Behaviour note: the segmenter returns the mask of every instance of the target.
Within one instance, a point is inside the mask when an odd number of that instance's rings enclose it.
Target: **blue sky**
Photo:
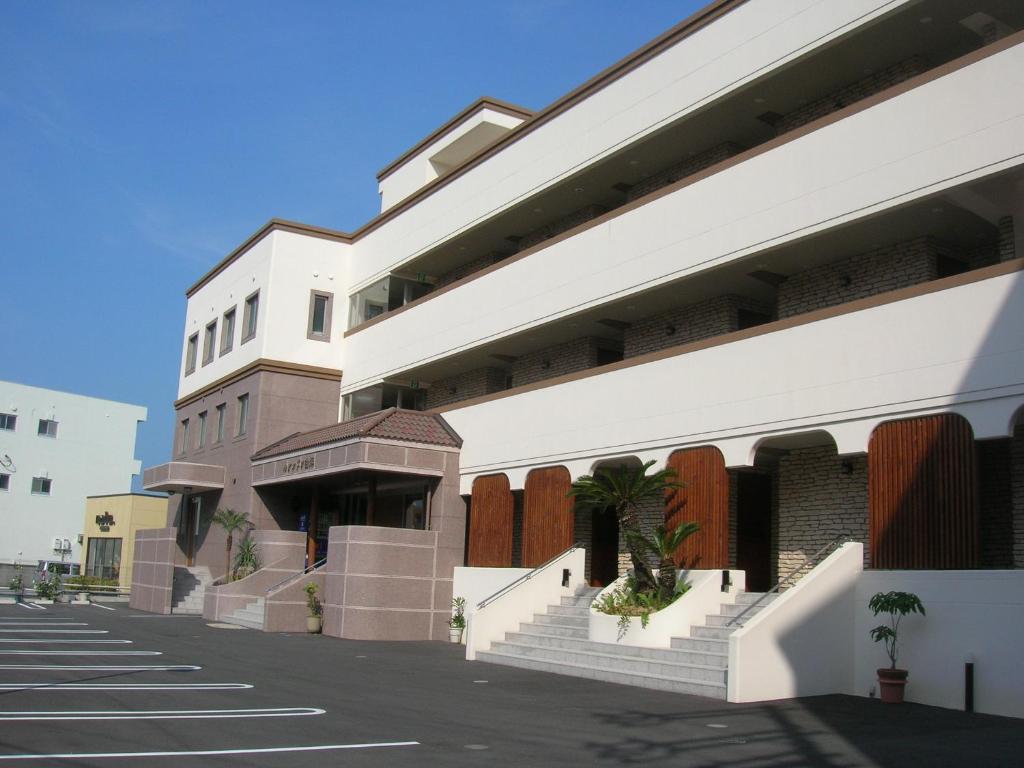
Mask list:
[[[0,4],[0,200],[3,343],[0,379],[130,402],[150,408],[139,433],[136,454],[146,467],[169,458],[186,288],[272,216],[343,230],[354,229],[378,212],[375,172],[482,94],[540,109],[701,7],[703,1],[515,0],[500,2],[145,2],[7,0]]]

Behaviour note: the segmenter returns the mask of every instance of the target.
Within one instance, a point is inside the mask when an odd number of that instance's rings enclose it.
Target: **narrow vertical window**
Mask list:
[[[257,291],[245,300],[243,319],[242,344],[253,338],[256,334],[259,304],[259,292]]]
[[[226,404],[221,404],[216,406],[217,421],[216,432],[216,442],[219,443],[223,441],[225,433]]]
[[[330,341],[330,332],[333,298],[333,294],[321,291],[313,290],[310,293],[310,300],[307,331],[307,338],[314,340]]]
[[[188,448],[190,428],[189,419],[185,418],[180,422],[181,428],[181,437],[179,445],[179,454],[185,454]]]
[[[232,350],[234,336],[236,311],[234,306],[224,313],[222,322],[220,354],[223,355]]]
[[[249,395],[245,394],[238,397],[238,423],[237,436],[242,436],[246,434],[247,428],[249,401]]]
[[[203,366],[209,364],[214,358],[216,335],[217,321],[215,320],[206,325],[204,336],[203,349]]]
[[[194,372],[196,365],[198,345],[198,334],[193,334],[188,339],[186,349],[185,372],[186,376]]]
[[[206,440],[207,420],[207,411],[203,411],[198,414],[198,442],[197,447],[201,448],[205,447]]]

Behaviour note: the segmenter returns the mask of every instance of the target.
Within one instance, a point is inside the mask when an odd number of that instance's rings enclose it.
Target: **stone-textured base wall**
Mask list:
[[[777,479],[778,497],[778,580],[784,579],[810,557],[840,534],[864,543],[865,559],[868,553],[868,477],[866,456],[839,457],[834,446],[818,446],[793,450],[779,459]],[[844,461],[850,471],[844,469]]]
[[[593,367],[597,365],[598,349],[598,340],[593,337],[584,337],[525,354],[512,363],[512,386],[520,386]]]
[[[505,390],[508,375],[503,369],[496,367],[482,367],[446,378],[433,381],[426,393],[426,409],[432,409],[453,403]]]
[[[328,558],[325,569],[324,634],[341,638],[368,640],[442,640],[447,634],[446,623],[451,614],[452,576],[455,562],[442,562],[437,532],[430,531],[362,526],[339,526],[330,528]],[[447,578],[439,578],[440,573],[447,573]]]
[[[311,582],[316,583],[319,588],[319,596],[322,602],[325,595],[326,585],[324,574],[325,566],[320,568],[279,588],[266,596],[264,628],[264,632],[308,632],[306,619],[309,615],[305,586]]]
[[[157,529],[144,529],[136,532],[135,540],[131,590],[129,604],[131,608],[158,614],[167,614],[171,613],[174,562],[177,530],[173,527]]]
[[[628,358],[678,345],[713,337],[739,330],[739,310],[747,310],[771,317],[773,308],[769,305],[750,298],[733,295],[723,295],[696,303],[679,307],[643,318],[625,330],[623,335],[624,357]]]
[[[1019,423],[1014,430],[1011,446],[1011,473],[1013,548],[1013,564],[1015,568],[1024,568],[1024,423]]]
[[[674,163],[658,172],[644,178],[631,187],[626,194],[627,202],[632,201],[663,187],[689,176],[739,153],[743,149],[738,145],[731,142],[725,142]]]

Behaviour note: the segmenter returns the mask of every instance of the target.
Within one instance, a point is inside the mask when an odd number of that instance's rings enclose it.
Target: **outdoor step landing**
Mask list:
[[[670,640],[671,648],[696,653],[713,653],[717,655],[728,656],[728,639],[713,639],[693,637],[686,638],[676,637]]]
[[[593,641],[587,639],[517,632],[507,632],[505,638],[505,642],[517,644],[560,649],[570,651],[580,651],[602,653],[624,657],[669,662],[695,664],[703,666],[724,667],[727,662],[727,645],[724,653],[719,650],[705,651],[688,649],[639,647]]]
[[[544,624],[522,623],[519,628],[519,632],[525,634],[533,634],[587,639],[588,635],[588,628],[576,626],[563,626],[551,624]]]
[[[573,616],[558,615],[554,616],[546,614],[535,614],[532,623],[537,624],[552,625],[572,627],[581,627],[586,628],[589,624],[589,615]]]

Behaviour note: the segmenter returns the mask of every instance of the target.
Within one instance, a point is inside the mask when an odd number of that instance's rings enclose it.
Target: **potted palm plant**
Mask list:
[[[464,630],[466,625],[464,612],[466,601],[464,597],[457,597],[452,600],[453,614],[448,622],[449,626],[450,641],[453,643],[461,643]]]
[[[877,669],[881,701],[888,703],[901,703],[904,698],[904,690],[908,676],[908,671],[904,669],[897,669],[899,624],[902,618],[910,613],[919,613],[925,616],[925,610],[918,596],[907,592],[892,591],[887,593],[879,592],[869,600],[869,608],[875,615],[888,614],[890,623],[880,625],[870,630],[870,635],[875,642],[883,642],[891,663],[890,667]]]
[[[307,629],[309,633],[317,633],[321,632],[322,626],[322,604],[318,596],[319,588],[315,582],[310,582],[305,585],[304,590],[307,596],[307,605],[309,612],[307,619]]]

